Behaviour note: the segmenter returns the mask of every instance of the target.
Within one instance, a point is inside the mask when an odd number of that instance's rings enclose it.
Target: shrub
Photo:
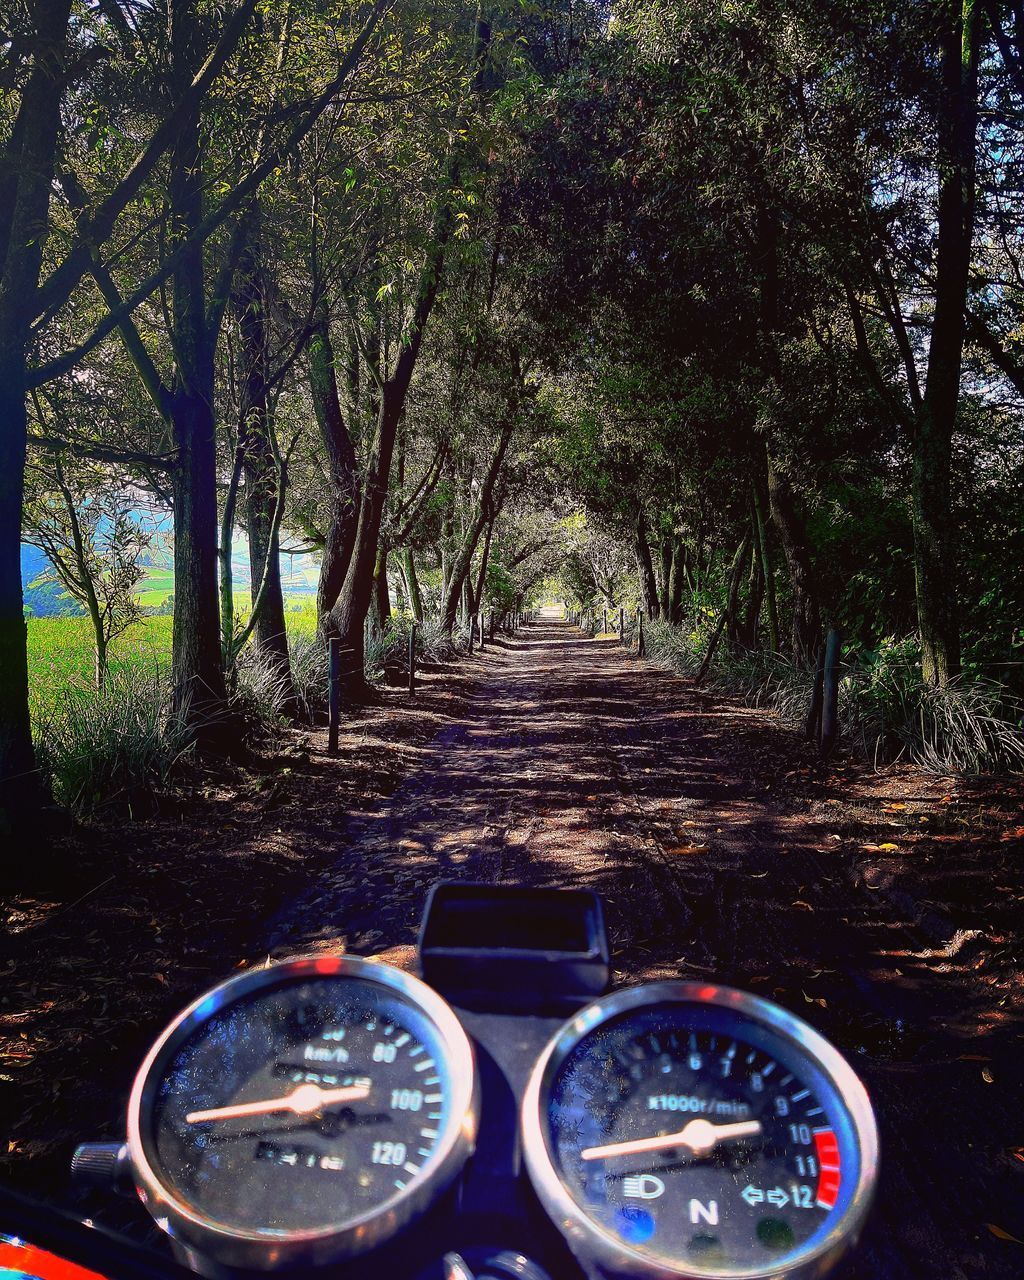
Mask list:
[[[190,738],[180,719],[172,713],[165,649],[169,649],[171,619],[148,619],[127,644],[123,640],[103,691],[91,688],[88,646],[80,618],[46,621],[46,631],[34,635],[33,720],[39,766],[49,780],[56,800],[81,817],[108,806],[132,809],[168,783],[176,764],[190,753]],[[241,743],[271,738],[281,727],[290,690],[278,667],[251,646],[240,656],[230,705]],[[328,650],[316,634],[314,611],[303,608],[289,631],[292,682],[300,719],[311,724],[327,712]],[[398,616],[382,635],[371,631],[366,638],[367,678],[379,679],[387,662],[405,666],[410,620]],[[447,662],[466,651],[469,633],[464,629],[449,637],[434,620],[417,626],[417,654],[421,661]]]
[[[417,626],[417,656],[426,661],[441,663],[452,661],[467,652],[469,636],[468,627],[460,624],[450,636],[435,619],[428,619]]]
[[[700,667],[703,655],[702,646],[694,633],[660,620],[654,620],[645,625],[645,644],[647,657],[686,675],[696,675]]]

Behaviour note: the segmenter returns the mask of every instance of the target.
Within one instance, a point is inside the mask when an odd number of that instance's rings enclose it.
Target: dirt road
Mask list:
[[[1002,784],[975,788],[897,768],[881,773],[843,759],[821,772],[804,744],[772,718],[638,660],[611,639],[593,639],[550,619],[499,641],[459,669],[436,674],[414,705],[393,691],[380,707],[345,728],[341,759],[327,759],[319,733],[261,778],[204,788],[180,813],[95,837],[66,896],[17,903],[0,1018],[22,1099],[2,1173],[40,1195],[75,1202],[60,1179],[73,1140],[116,1135],[133,1067],[166,1018],[211,981],[258,958],[342,947],[409,965],[427,887],[441,877],[596,889],[604,895],[618,983],[667,976],[709,976],[775,999],[811,1021],[851,1059],[875,1099],[884,1147],[878,1207],[852,1270],[852,1280],[1014,1280],[1024,1274],[1024,1090],[1020,932],[1024,869],[1019,843],[1006,840],[1020,792]],[[61,1074],[69,1043],[75,1046],[77,1072]],[[86,930],[78,895],[89,888]],[[40,944],[53,961],[39,967]]]
[[[853,1274],[859,1278],[1019,1277],[1024,1271],[1024,1246],[1003,1239],[990,1228],[1024,1237],[1024,1165],[1012,1150],[1024,1142],[1019,999],[983,972],[983,935],[957,946],[956,920],[921,909],[898,877],[856,839],[857,813],[838,817],[800,742],[763,714],[711,696],[626,654],[614,640],[590,640],[563,624],[547,621],[492,652],[460,718],[439,733],[389,800],[348,825],[336,866],[275,918],[265,941],[275,955],[343,944],[408,964],[426,886],[439,877],[597,889],[605,896],[618,981],[707,974],[775,998],[815,1024],[848,1055],[869,1086],[879,1114],[885,1159],[878,1207]],[[919,778],[915,803],[891,801],[901,827],[941,800],[941,781],[922,796]],[[875,810],[887,804],[890,781],[882,778],[861,800]]]

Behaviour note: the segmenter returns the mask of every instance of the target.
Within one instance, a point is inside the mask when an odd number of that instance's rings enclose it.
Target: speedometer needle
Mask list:
[[[279,1098],[237,1104],[206,1110],[192,1112],[186,1115],[185,1120],[189,1124],[238,1118],[289,1111],[301,1115],[314,1113],[329,1105],[365,1099],[370,1093],[369,1085],[354,1085],[325,1090],[312,1083],[298,1086],[292,1093]]]
[[[679,1131],[643,1139],[615,1143],[583,1149],[580,1154],[584,1161],[614,1156],[639,1154],[682,1146],[689,1147],[694,1154],[701,1155],[710,1153],[719,1142],[758,1135],[761,1131],[761,1122],[753,1120],[716,1125],[705,1119],[693,1119]]]

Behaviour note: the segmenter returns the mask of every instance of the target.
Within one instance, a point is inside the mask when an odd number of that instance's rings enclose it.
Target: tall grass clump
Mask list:
[[[191,740],[180,720],[170,711],[169,689],[159,672],[127,668],[111,675],[101,691],[70,685],[59,702],[52,703],[36,727],[37,764],[49,781],[55,800],[77,815],[85,815],[106,806],[125,806],[130,810],[166,784],[174,767],[189,750]]]
[[[418,658],[424,661],[440,663],[451,662],[468,651],[469,633],[468,626],[460,623],[452,634],[448,634],[436,619],[428,619],[417,625],[416,651]]]
[[[916,716],[904,731],[914,758],[932,771],[974,773],[1024,771],[1024,707],[998,682],[982,679],[961,679],[942,689],[927,685],[922,689]]]
[[[854,651],[844,659],[839,690],[839,717],[843,742],[862,755],[880,763],[905,758],[932,772],[969,774],[1024,771],[1024,708],[1004,685],[988,679],[962,677],[942,689],[922,683],[916,640],[888,637],[874,649]],[[759,650],[730,651],[723,645],[705,678],[706,686],[739,696],[752,705],[767,708],[793,727],[802,728],[812,696],[814,673],[782,656]],[[656,620],[645,627],[647,654],[654,661],[692,678],[699,673],[706,650],[708,636]]]
[[[305,723],[312,724],[327,711],[328,656],[326,647],[314,631],[301,630],[289,635],[289,647],[293,686],[298,706],[298,716]]]
[[[328,685],[328,648],[313,627],[289,627],[289,644],[293,688],[298,705],[298,718],[305,723],[313,723],[326,713]],[[372,625],[367,627],[364,642],[364,670],[367,681],[379,683],[390,675],[406,670],[411,619],[403,615],[394,615],[383,631]],[[416,625],[416,653],[418,662],[449,662],[465,652],[468,644],[468,629],[458,627],[453,635],[448,635],[434,619]],[[258,700],[271,716],[280,714],[280,705],[275,706],[278,691],[271,673],[260,675],[257,668],[247,680],[251,687],[249,697],[260,693]]]
[[[384,678],[385,668],[394,664],[401,648],[403,636],[407,634],[404,628],[392,622],[382,631],[375,627],[368,627],[364,639],[364,667],[366,679],[371,682],[378,682]]]
[[[689,630],[658,619],[645,623],[645,641],[646,653],[649,659],[685,675],[696,676],[703,658],[703,638]]]
[[[969,774],[1014,771],[1024,769],[1024,708],[1002,683],[981,677],[964,675],[942,688],[922,682],[916,640],[888,637],[876,649],[852,653],[845,662],[840,687],[840,718],[844,733],[855,740],[863,753],[881,761],[905,757],[933,772]]]
[[[368,680],[380,681],[388,670],[405,670],[407,666],[409,636],[412,619],[403,615],[394,615],[383,631],[373,627],[368,629],[365,644],[365,667]],[[418,662],[447,663],[466,653],[469,641],[468,624],[458,623],[451,634],[446,632],[436,619],[429,618],[417,624],[415,648]]]
[[[239,719],[245,737],[269,737],[277,731],[289,710],[292,690],[288,675],[275,660],[261,649],[249,646],[239,657],[234,674],[234,686],[231,692],[230,705],[232,713]]]

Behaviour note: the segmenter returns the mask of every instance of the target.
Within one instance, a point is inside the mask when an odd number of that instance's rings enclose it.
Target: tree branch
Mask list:
[[[148,468],[169,474],[175,464],[174,456],[167,455],[157,455],[139,451],[123,450],[96,443],[69,438],[55,437],[30,432],[27,438],[29,443],[56,455],[66,451],[73,456],[103,462]]]
[[[58,310],[68,299],[90,267],[90,247],[105,242],[111,235],[118,217],[137,193],[175,137],[182,118],[195,109],[236,48],[256,6],[258,0],[243,0],[236,12],[226,25],[213,51],[174,107],[162,119],[144,150],[138,156],[124,177],[91,215],[83,214],[77,221],[78,240],[61,263],[37,291],[33,318]]]
[[[191,236],[181,242],[165,261],[117,308],[106,317],[83,342],[62,356],[30,371],[28,375],[28,387],[36,387],[70,370],[118,326],[123,319],[172,275],[184,258],[212,235],[235,210],[242,206],[252,193],[307,136],[354,69],[373,31],[395,0],[378,0],[357,39],[344,60],[338,74],[314,102],[309,114],[292,130],[291,134],[228,195],[217,209],[201,221]],[[86,250],[86,266],[75,278],[75,284],[88,267],[88,250]]]

